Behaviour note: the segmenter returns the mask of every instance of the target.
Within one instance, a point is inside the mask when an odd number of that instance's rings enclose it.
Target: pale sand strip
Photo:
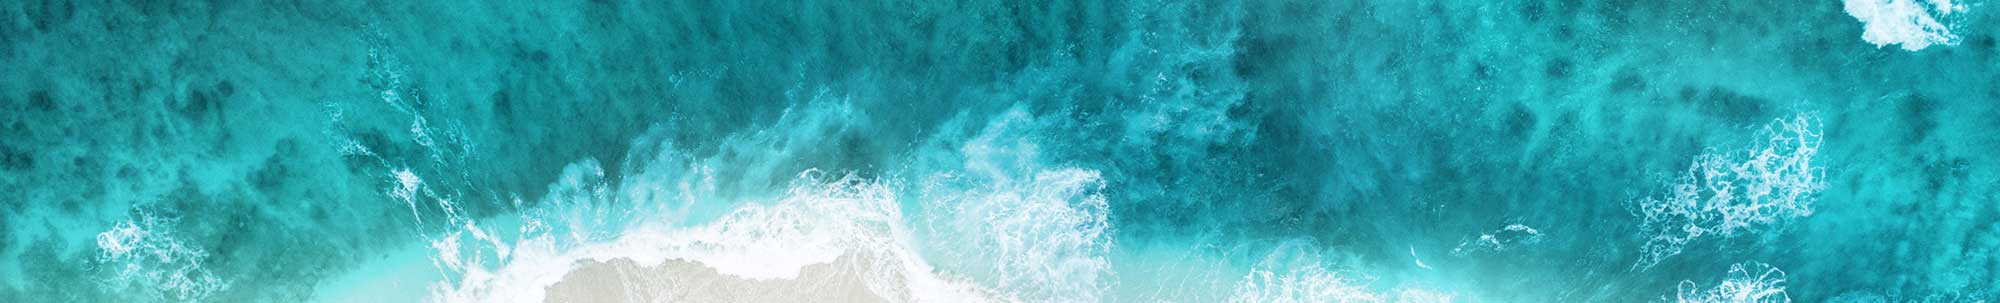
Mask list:
[[[558,303],[583,302],[888,302],[885,298],[870,291],[858,269],[865,268],[867,258],[842,256],[831,263],[814,264],[802,268],[797,279],[751,280],[723,274],[701,263],[681,260],[670,260],[654,266],[639,266],[630,259],[620,258],[605,262],[585,261],[558,282],[548,287],[545,302]]]

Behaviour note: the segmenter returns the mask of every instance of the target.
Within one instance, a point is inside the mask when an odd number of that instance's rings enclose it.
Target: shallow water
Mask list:
[[[519,1],[243,3],[0,2],[0,300],[8,302],[533,301],[576,261],[588,259],[695,260],[743,277],[784,277],[807,265],[858,252],[887,260],[913,300],[960,301],[973,294],[1008,301],[1351,301],[1566,302],[1643,301],[1968,302],[2000,297],[2000,121],[2000,9],[1977,0],[1711,1],[1011,1]]]

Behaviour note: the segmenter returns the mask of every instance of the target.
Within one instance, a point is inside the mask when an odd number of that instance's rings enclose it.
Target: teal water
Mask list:
[[[577,259],[697,259],[745,277],[771,277],[848,252],[892,256],[916,301],[963,301],[961,288],[1004,301],[1051,302],[1646,302],[1978,302],[2000,297],[2000,24],[1989,2],[1976,0],[1666,1],[617,1],[518,1],[97,2],[0,0],[0,246],[0,302],[530,302]]]

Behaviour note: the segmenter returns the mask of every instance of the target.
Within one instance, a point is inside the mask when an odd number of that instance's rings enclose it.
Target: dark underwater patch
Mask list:
[[[1735,124],[1748,124],[1758,122],[1762,119],[1769,116],[1768,111],[1771,102],[1763,98],[1742,94],[1730,89],[1721,87],[1710,87],[1704,88],[1684,87],[1677,96],[1677,100],[1686,105],[1694,108],[1705,115],[1723,120]]]

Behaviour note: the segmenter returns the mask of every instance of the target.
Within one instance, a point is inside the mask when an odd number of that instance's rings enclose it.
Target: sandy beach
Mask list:
[[[884,297],[869,290],[860,270],[867,259],[848,255],[829,263],[814,264],[804,267],[796,278],[760,280],[742,278],[720,273],[715,269],[701,263],[682,260],[670,260],[654,266],[641,266],[632,260],[623,258],[606,261],[586,261],[568,274],[559,282],[548,287],[545,302],[557,303],[580,302],[889,302]]]

